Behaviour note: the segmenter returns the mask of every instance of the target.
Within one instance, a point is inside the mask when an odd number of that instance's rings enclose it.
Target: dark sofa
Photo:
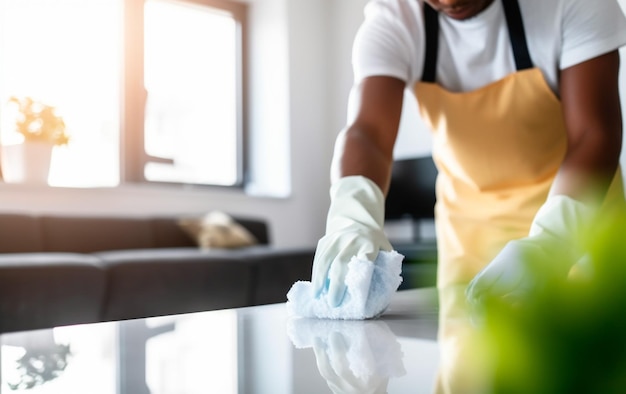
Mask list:
[[[258,245],[234,249],[201,249],[177,224],[178,217],[115,217],[19,214],[0,213],[0,332],[44,328],[61,325],[96,322],[284,302],[289,289],[296,280],[309,280],[314,248],[276,248],[271,246],[269,228],[264,220],[235,217],[236,222],[244,226],[259,241]]]
[[[263,219],[235,217],[236,222],[245,227],[258,241],[259,245],[227,250],[198,248],[194,239],[178,226],[178,217],[118,217],[46,215],[0,213],[0,332],[33,329],[62,325],[144,317],[283,302],[290,287],[296,280],[310,280],[315,244],[308,248],[277,248],[272,246],[268,224]],[[391,184],[386,204],[386,221],[410,219],[418,229],[420,221],[434,219],[436,167],[430,157],[394,161]],[[413,239],[391,243],[404,257],[401,289],[435,285],[437,244],[434,239],[421,236],[416,230]]]

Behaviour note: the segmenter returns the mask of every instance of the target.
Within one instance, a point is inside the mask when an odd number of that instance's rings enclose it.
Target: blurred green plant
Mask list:
[[[62,117],[56,113],[56,108],[43,103],[28,97],[19,98],[14,96],[9,99],[9,104],[16,105],[18,111],[15,123],[16,131],[23,135],[26,141],[41,142],[47,142],[56,145],[66,145],[69,141],[69,137],[66,133],[66,126]]]
[[[543,280],[544,286],[526,294],[514,303],[494,296],[486,298],[480,316],[481,328],[476,339],[485,344],[491,365],[491,393],[523,394],[598,393],[607,394],[626,393],[626,214],[620,211],[608,213],[599,217],[582,241],[589,252],[586,265],[575,266],[567,278],[558,278],[544,271],[556,262],[548,261],[530,264],[534,275]]]

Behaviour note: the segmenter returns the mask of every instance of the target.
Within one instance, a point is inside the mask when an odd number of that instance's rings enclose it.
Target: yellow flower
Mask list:
[[[26,141],[30,141],[49,142],[55,145],[66,145],[69,141],[69,137],[66,133],[66,126],[62,117],[56,114],[56,108],[27,97],[19,98],[14,96],[9,99],[9,103],[17,105],[19,113],[16,120],[16,127],[18,132],[23,135]]]

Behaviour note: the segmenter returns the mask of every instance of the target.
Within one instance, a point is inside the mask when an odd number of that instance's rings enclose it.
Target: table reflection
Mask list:
[[[361,321],[289,318],[287,331],[294,347],[301,349],[310,349],[315,355],[318,371],[334,394],[372,393],[482,394],[488,393],[488,361],[480,332],[465,298],[465,286],[454,286],[436,291],[438,299],[436,342],[430,339],[417,322],[428,315],[428,310],[414,305],[412,311],[405,308],[387,311],[378,319]],[[420,379],[413,379],[411,384],[396,384],[406,375],[408,369],[411,376],[422,375]],[[411,346],[417,341],[418,347]]]
[[[465,286],[458,285],[438,290],[439,298],[439,322],[438,341],[440,352],[440,360],[435,389],[435,394],[482,394],[489,393],[487,346],[479,330],[478,317],[469,306],[465,294]]]
[[[57,342],[51,330],[38,330],[27,335],[20,333],[6,336],[2,342],[5,347],[6,359],[12,358],[15,363],[15,368],[10,375],[6,377],[6,383],[11,390],[29,390],[53,380],[62,375],[68,364],[71,354],[69,345]]]
[[[437,340],[438,317],[447,317],[448,322],[439,333],[451,334],[441,339],[444,349],[460,350],[460,346],[448,346],[446,340],[458,341],[463,314],[456,302],[460,301],[460,293],[454,292],[452,299],[441,294],[445,313],[438,315],[436,289],[420,289],[395,293],[391,306],[379,319],[360,321],[339,321],[316,319],[289,319],[284,304],[84,325],[60,327],[54,329],[2,334],[0,338],[1,348],[0,393],[26,392],[36,394],[89,392],[95,394],[189,394],[210,392],[229,393],[367,393],[432,394],[436,387],[456,387],[451,384],[462,369],[450,367],[461,357],[451,357],[455,352],[441,354]]]
[[[315,354],[319,371],[326,381],[333,393],[386,393],[390,378],[402,376],[406,374],[402,359],[403,355],[400,344],[396,337],[385,322],[380,320],[354,321],[310,319],[290,319],[288,327],[288,334],[294,345],[298,348],[312,348]]]

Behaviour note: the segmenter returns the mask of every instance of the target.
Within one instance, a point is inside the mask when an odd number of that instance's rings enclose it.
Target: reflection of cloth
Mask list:
[[[321,373],[334,393],[385,393],[389,378],[402,376],[406,373],[402,360],[403,356],[400,345],[393,333],[385,323],[379,320],[359,321],[346,321],[311,319],[302,318],[298,319],[291,318],[288,323],[288,335],[296,348],[314,348],[318,367]]]
[[[378,316],[388,307],[390,300],[402,281],[400,274],[403,256],[394,251],[390,252],[380,251],[374,263],[353,257],[348,266],[348,271],[345,279],[347,290],[342,304],[334,308],[329,305],[326,298],[326,293],[322,293],[317,299],[314,295],[311,282],[305,281],[299,281],[294,284],[287,295],[288,300],[287,304],[288,312],[291,316],[337,319],[366,319]]]

